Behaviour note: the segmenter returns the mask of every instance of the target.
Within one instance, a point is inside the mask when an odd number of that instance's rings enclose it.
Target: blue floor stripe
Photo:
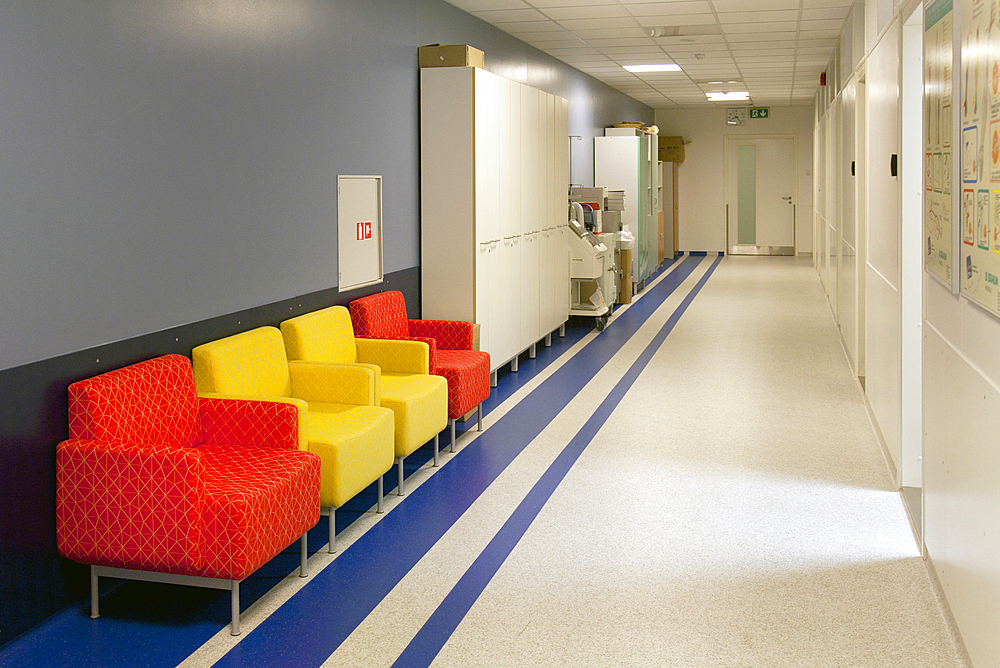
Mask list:
[[[21,668],[113,666],[117,668],[168,668],[176,666],[228,624],[230,612],[229,592],[178,586],[104,579],[101,584],[101,620],[89,620],[89,599],[72,606],[0,649],[0,666],[17,666]],[[498,386],[492,390],[484,409],[484,416],[502,403],[593,330],[593,319],[574,318],[567,324],[565,337],[553,337],[552,347],[539,346],[535,360],[522,355],[518,373],[499,371]],[[298,542],[267,563],[241,584],[241,608],[245,610],[281,582],[284,577],[299,566]],[[373,484],[337,511],[338,534],[367,513],[375,502],[375,489]],[[432,458],[432,450],[429,444],[405,458],[405,472],[410,475]],[[309,532],[309,554],[325,548],[328,534],[325,520]],[[388,475],[385,480],[387,495],[395,489],[396,475]],[[460,424],[459,433],[476,427],[474,419]],[[442,447],[448,442],[446,431],[442,438]]]
[[[681,303],[656,335],[579,431],[540,478],[502,527],[409,644],[394,664],[394,668],[420,668],[430,665],[531,525],[548,500],[632,386],[722,260],[720,256]]]
[[[556,371],[498,421],[413,492],[258,627],[215,665],[222,666],[289,666],[308,668],[321,665],[521,452],[617,352],[656,309],[698,266],[700,259],[684,259],[679,266],[618,317],[567,364]]]
[[[538,412],[540,404],[503,423],[517,433],[508,440],[497,434],[473,448],[500,425],[501,421],[455,457],[373,528],[368,538],[345,553],[308,584],[285,613],[283,608],[242,641],[219,665],[282,665],[285,644],[307,646],[315,616],[323,617],[343,599],[353,604],[315,624],[315,635],[332,634],[321,640],[316,652],[302,650],[317,665],[331,653],[435,541],[452,524],[531,439],[519,444],[522,428],[525,436],[541,431],[550,418]],[[215,591],[185,587],[180,595],[175,585],[102,581],[102,620],[89,620],[86,605],[73,606],[0,650],[0,664],[24,666],[95,666],[173,668],[229,623],[229,596]],[[535,391],[558,412],[698,264],[681,256],[667,261],[654,277],[680,262],[673,274],[649,289],[585,348],[586,366],[558,373],[558,383],[550,378]],[[487,401],[487,410],[495,408],[586,334],[590,326],[569,330],[552,348],[539,347],[537,359],[521,359],[519,373],[501,373],[500,383]],[[298,563],[297,546],[293,546],[241,584],[244,609],[279,583]],[[350,524],[374,503],[374,492],[351,502],[338,513],[338,532]],[[326,530],[324,522],[310,533],[310,553],[325,545]],[[407,458],[408,469],[431,456],[418,452]],[[419,522],[421,513],[444,517]],[[282,650],[267,651],[268,643],[281,643]],[[273,636],[287,633],[287,641],[275,640]],[[399,510],[404,510],[393,522],[387,523]],[[259,661],[246,658],[259,653]],[[367,593],[369,582],[377,586]],[[509,456],[504,449],[514,446]]]

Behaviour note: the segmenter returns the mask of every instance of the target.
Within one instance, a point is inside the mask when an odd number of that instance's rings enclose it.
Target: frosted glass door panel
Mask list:
[[[737,202],[738,244],[756,245],[756,146],[751,144],[738,146],[737,167]]]

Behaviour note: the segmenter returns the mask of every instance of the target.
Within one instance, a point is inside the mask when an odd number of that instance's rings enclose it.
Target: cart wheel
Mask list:
[[[609,320],[609,315],[605,315],[603,316],[599,316],[596,320],[596,326],[598,331],[604,330]]]

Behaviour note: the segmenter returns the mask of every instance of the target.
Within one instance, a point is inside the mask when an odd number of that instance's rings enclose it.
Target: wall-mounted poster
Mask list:
[[[926,270],[950,286],[953,282],[953,245],[955,237],[952,196],[952,120],[954,111],[952,77],[954,33],[953,0],[936,0],[925,4],[924,73],[924,112],[925,195],[924,199],[925,263]],[[973,174],[979,166],[967,165],[968,174]],[[997,174],[1000,180],[1000,155],[998,155]],[[964,172],[966,168],[965,162],[960,162]]]
[[[962,0],[962,142],[962,194],[961,293],[1000,316],[1000,253],[996,252],[998,237],[998,191],[993,190],[1000,181],[1000,0]]]

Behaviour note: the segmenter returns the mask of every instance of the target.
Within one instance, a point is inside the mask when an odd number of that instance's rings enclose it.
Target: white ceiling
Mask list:
[[[854,0],[675,0],[656,2],[640,0],[446,0],[452,4],[654,108],[692,107],[734,103],[710,103],[704,93],[715,91],[747,90],[754,106],[810,105],[817,89],[820,73],[826,69]],[[622,65],[676,63],[683,71],[636,74],[623,70]],[[650,36],[655,29],[667,36]]]

